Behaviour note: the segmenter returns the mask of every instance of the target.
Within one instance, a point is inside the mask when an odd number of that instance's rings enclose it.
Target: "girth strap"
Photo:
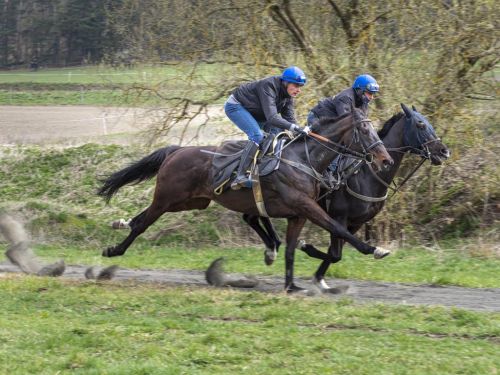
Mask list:
[[[259,215],[263,217],[269,217],[269,216],[266,210],[261,187],[259,175],[259,171],[258,164],[256,164],[251,174],[252,184],[252,189],[256,206],[259,212]]]
[[[322,182],[323,182],[323,180],[322,175],[313,169],[298,162],[282,158],[281,159],[282,162],[300,170],[305,173],[318,180]]]
[[[373,197],[365,196],[355,192],[349,188],[349,187],[346,180],[345,185],[346,189],[349,194],[363,201],[368,202],[379,202],[384,201],[388,198],[388,193],[381,197]]]

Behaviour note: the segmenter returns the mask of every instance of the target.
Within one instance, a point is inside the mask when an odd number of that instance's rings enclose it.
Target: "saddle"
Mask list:
[[[212,163],[213,182],[212,187],[216,195],[221,194],[230,187],[230,183],[236,176],[236,171],[239,165],[242,152],[245,146],[248,141],[229,141],[223,143],[216,149]],[[258,166],[258,175],[261,177],[269,174],[279,168],[281,154],[284,144],[291,138],[287,132],[283,132],[276,135],[267,134],[261,143],[258,155],[250,170],[254,170],[256,163]]]

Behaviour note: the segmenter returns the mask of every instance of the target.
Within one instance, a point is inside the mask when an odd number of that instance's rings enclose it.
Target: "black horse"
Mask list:
[[[370,165],[364,165],[355,174],[348,178],[340,188],[326,194],[324,189],[320,194],[320,206],[336,221],[347,228],[351,234],[356,233],[362,225],[375,217],[383,208],[391,184],[400,166],[405,154],[410,153],[422,156],[422,162],[429,159],[433,165],[439,165],[450,156],[449,150],[436,135],[434,130],[428,120],[413,107],[413,111],[401,103],[403,112],[395,115],[385,123],[379,134],[395,163],[390,170],[375,172]],[[313,245],[304,243],[300,244],[300,248],[310,256],[323,261],[313,277],[313,281],[321,290],[326,291],[331,290],[324,280],[325,274],[330,264],[341,260],[344,240],[332,233],[328,253],[324,253],[316,249]],[[269,219],[252,215],[244,215],[244,220],[256,231],[266,244],[265,260],[268,265],[272,262],[281,243]],[[259,218],[264,227],[259,223]]]
[[[377,169],[390,166],[394,162],[380,140],[370,121],[366,119],[361,111],[355,110],[352,115],[344,116],[333,124],[331,119],[326,119],[320,123],[318,133],[323,142],[309,136],[305,139],[300,138],[289,144],[283,151],[279,169],[261,179],[262,191],[267,212],[272,217],[288,218],[287,236],[285,289],[289,291],[300,290],[293,284],[293,273],[294,255],[298,237],[307,219],[338,237],[343,238],[364,254],[373,254],[377,257],[385,253],[384,249],[371,246],[359,240],[327,214],[316,201],[320,191],[320,183],[317,176],[326,169],[338,152],[346,149],[349,144],[351,152],[362,153],[365,158],[374,160],[374,164]],[[109,200],[122,186],[157,176],[153,201],[147,209],[132,219],[130,223],[131,232],[126,239],[116,246],[105,249],[102,255],[107,257],[123,255],[132,242],[164,213],[206,208],[212,200],[231,210],[253,215],[260,215],[251,189],[230,190],[218,195],[213,192],[213,180],[212,155],[217,147],[183,147],[171,146],[159,150],[110,176],[104,180],[98,194]]]

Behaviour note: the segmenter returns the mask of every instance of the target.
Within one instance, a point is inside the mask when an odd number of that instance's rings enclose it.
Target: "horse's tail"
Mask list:
[[[163,162],[167,156],[181,148],[181,146],[169,146],[157,150],[147,156],[136,162],[131,164],[125,168],[110,175],[101,181],[102,185],[97,192],[98,195],[104,197],[108,202],[116,192],[123,186],[131,183],[136,184],[153,177],[157,174]]]

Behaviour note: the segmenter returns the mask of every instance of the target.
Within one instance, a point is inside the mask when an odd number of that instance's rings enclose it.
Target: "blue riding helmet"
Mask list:
[[[307,79],[304,72],[299,68],[295,66],[290,66],[284,70],[280,78],[284,81],[293,83],[301,85],[305,85],[307,80]]]
[[[353,84],[352,88],[355,89],[359,89],[363,91],[367,91],[373,93],[379,92],[379,86],[377,82],[372,76],[367,74],[363,74],[356,77]]]

